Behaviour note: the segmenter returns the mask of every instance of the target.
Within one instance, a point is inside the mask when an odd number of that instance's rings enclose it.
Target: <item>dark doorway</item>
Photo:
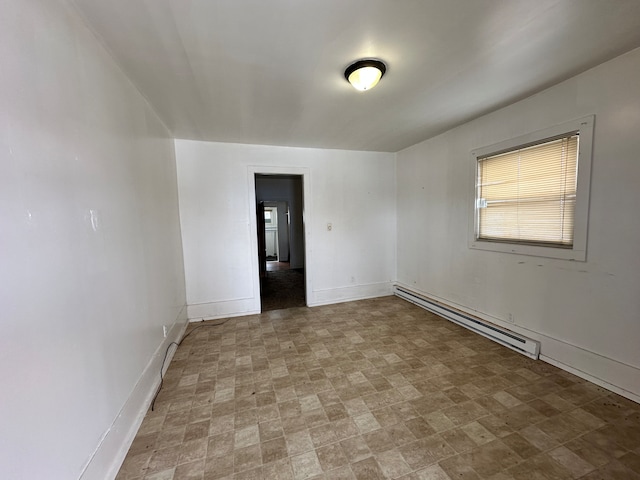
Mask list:
[[[305,306],[305,268],[303,212],[303,177],[299,175],[274,175],[256,174],[255,179],[257,208],[258,254],[260,277],[261,311],[268,311]]]

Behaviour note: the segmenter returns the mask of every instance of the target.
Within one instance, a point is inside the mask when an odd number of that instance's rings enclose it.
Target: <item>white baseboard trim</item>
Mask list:
[[[191,323],[195,323],[205,321],[230,318],[236,317],[240,317],[258,314],[262,313],[259,311],[250,311],[248,312],[239,312],[224,314],[213,316],[200,317],[194,318],[190,318],[189,321]]]
[[[442,303],[450,305],[457,309],[500,325],[517,333],[531,338],[540,342],[540,360],[544,361],[614,392],[640,404],[640,368],[625,364],[613,359],[524,327],[506,322],[496,317],[478,311],[463,305],[423,291],[397,283],[397,285],[417,292],[435,299]]]
[[[151,358],[122,408],[110,427],[105,433],[94,453],[83,470],[79,480],[113,480],[116,476],[143,420],[160,383],[159,371],[166,351],[171,342],[177,342],[181,339],[188,324],[186,313],[186,308],[183,308],[168,333]],[[165,369],[169,365],[175,352],[175,348],[170,351],[165,364]]]
[[[613,392],[618,394],[640,404],[640,369],[627,365],[618,362],[566,344],[547,337],[543,336],[540,359]],[[586,371],[581,366],[587,364],[590,370]]]
[[[238,316],[256,314],[260,313],[260,298],[249,298],[243,299],[221,301],[187,305],[187,316],[191,322],[195,321],[208,320]]]
[[[307,298],[307,306],[311,307],[392,295],[393,291],[393,282],[388,282],[375,283],[312,291],[311,298]],[[243,299],[222,301],[188,305],[187,309],[189,321],[194,322],[249,315],[259,314],[260,299],[249,298]]]
[[[350,286],[312,291],[312,299],[307,299],[307,303],[309,307],[348,302],[358,300],[388,296],[393,295],[393,282],[382,282],[376,283]]]

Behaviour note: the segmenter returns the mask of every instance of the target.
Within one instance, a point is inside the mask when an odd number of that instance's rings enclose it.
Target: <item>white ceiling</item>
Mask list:
[[[213,141],[381,151],[397,151],[545,88],[640,45],[640,0],[71,0],[176,137]],[[356,92],[343,78],[345,66],[362,57],[380,57],[388,66],[387,73],[375,90]]]

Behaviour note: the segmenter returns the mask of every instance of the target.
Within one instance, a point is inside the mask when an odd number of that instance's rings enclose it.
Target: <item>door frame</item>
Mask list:
[[[293,175],[302,177],[303,204],[302,209],[304,253],[305,303],[308,307],[311,303],[312,281],[312,252],[311,215],[312,210],[311,199],[311,193],[310,168],[306,167],[276,166],[265,166],[249,165],[247,170],[249,205],[249,212],[251,247],[250,255],[253,287],[253,291],[259,293],[254,300],[254,310],[261,312],[260,283],[258,252],[258,244],[256,198],[256,188],[255,175]]]

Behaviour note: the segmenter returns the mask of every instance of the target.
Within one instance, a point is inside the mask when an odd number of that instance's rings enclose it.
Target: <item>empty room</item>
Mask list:
[[[640,480],[640,35],[640,1],[627,0],[0,0],[0,359],[0,478],[10,480],[338,480],[342,479],[463,480]]]

